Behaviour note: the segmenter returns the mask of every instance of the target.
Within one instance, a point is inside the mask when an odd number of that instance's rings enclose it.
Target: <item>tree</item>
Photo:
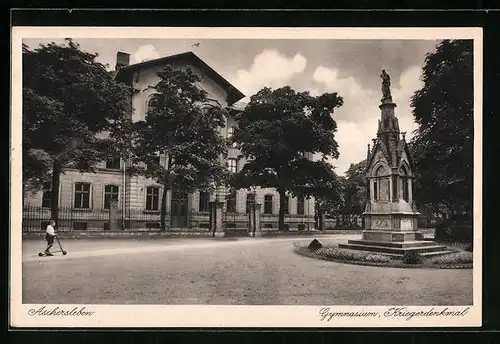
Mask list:
[[[333,169],[331,169],[331,177],[322,185],[318,185],[317,189],[313,191],[315,198],[315,203],[317,227],[320,230],[324,230],[324,225],[325,216],[334,214],[338,208],[343,202],[343,183],[342,178],[337,175]]]
[[[160,80],[156,85],[145,119],[134,124],[136,132],[132,141],[133,159],[134,165],[129,169],[130,173],[143,175],[154,180],[163,185],[163,191],[161,199],[161,229],[165,230],[167,190],[177,190],[188,192],[196,189],[205,190],[211,190],[216,181],[225,181],[226,170],[221,162],[221,158],[227,154],[227,141],[219,134],[219,128],[225,126],[225,110],[217,103],[209,99],[206,92],[196,85],[202,79],[188,68],[184,70],[172,68],[168,66],[158,74]]]
[[[112,73],[106,70],[105,66],[97,61],[97,55],[83,51],[77,43],[68,38],[62,45],[52,43],[40,46],[33,50],[23,44],[23,184],[27,190],[38,189],[43,182],[51,180],[52,187],[51,210],[53,219],[57,222],[60,174],[67,168],[76,168],[82,171],[93,171],[94,166],[108,156],[116,154],[117,146],[112,144],[112,138],[121,135],[116,131],[122,127],[120,123],[126,120],[131,111],[129,100],[129,89],[115,82]]]
[[[367,200],[367,182],[365,177],[366,175],[367,161],[364,160],[355,164],[351,164],[349,168],[346,172],[346,176],[344,180],[342,210],[343,220],[344,224],[350,227],[358,225],[353,223],[353,219],[363,213]],[[346,223],[344,215],[348,215],[347,223]]]
[[[432,205],[437,212],[453,217],[459,215],[472,217],[473,154],[473,40],[444,40],[437,47],[436,52],[427,55],[422,72],[423,87],[414,94],[411,101],[414,119],[419,124],[411,143],[411,148],[416,168],[417,180],[416,200],[421,206],[427,204]]]
[[[317,97],[312,96],[307,92],[297,92],[287,86],[275,90],[265,87],[252,97],[244,110],[237,115],[238,126],[235,130],[233,140],[239,147],[245,163],[242,169],[232,180],[236,188],[248,188],[255,185],[276,188],[280,198],[279,215],[279,229],[284,230],[284,207],[286,192],[295,195],[312,196],[321,184],[329,181],[331,177],[331,166],[325,162],[327,158],[338,158],[338,145],[334,137],[337,127],[331,113],[343,104],[342,98],[336,93],[326,93]],[[306,154],[321,154],[321,161],[310,161]]]

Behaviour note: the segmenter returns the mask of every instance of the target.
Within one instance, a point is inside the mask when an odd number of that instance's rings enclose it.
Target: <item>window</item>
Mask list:
[[[392,176],[392,181],[393,191],[392,189],[393,195],[393,199],[397,199],[399,197],[398,194],[398,187],[397,178],[396,176]]]
[[[75,189],[74,208],[81,209],[86,209],[90,208],[90,184],[88,183],[76,183],[75,185]]]
[[[248,193],[246,197],[246,212],[247,214],[250,213],[250,209],[251,204],[255,203],[255,194],[253,193]]]
[[[374,184],[374,200],[383,200],[387,193],[387,189],[385,190],[384,191],[385,184],[382,184],[383,178],[383,177],[387,175],[388,172],[386,170],[384,166],[380,166],[376,171],[376,175],[377,179],[375,179]],[[387,198],[388,200],[388,195]]]
[[[273,196],[271,195],[265,195],[264,202],[264,214],[272,214],[273,212]]]
[[[152,157],[152,164],[156,166],[159,166],[160,164],[160,157],[158,156],[154,156],[156,157]]]
[[[151,111],[155,108],[154,105],[154,99],[152,98],[150,98],[147,103],[147,112]]]
[[[151,210],[155,211],[159,209],[159,188],[157,187],[147,187],[146,194],[146,210]]]
[[[297,214],[302,215],[304,214],[304,210],[305,200],[303,196],[301,196],[297,198]]]
[[[402,186],[402,195],[404,200],[408,202],[409,200],[409,189],[408,191],[409,186],[407,174],[406,168],[405,170],[404,166],[401,170]]]
[[[207,212],[209,211],[209,207],[210,195],[208,192],[200,192],[199,205],[199,212]]]
[[[106,161],[106,168],[109,169],[120,169],[120,158],[118,157],[113,157],[115,158],[111,158]]]
[[[115,185],[106,185],[104,191],[104,209],[110,209],[111,200],[112,201],[118,201],[119,193],[119,187]]]
[[[229,159],[228,160],[228,168],[230,172],[235,173],[237,172],[237,163],[236,159],[231,159],[233,158]]]
[[[230,143],[233,148],[236,147],[236,142],[231,142],[232,137],[234,136],[235,128],[236,127],[229,127],[227,133],[227,137]]]
[[[289,198],[290,197],[286,196],[284,198],[284,206],[283,204],[284,210],[284,214],[289,214]]]
[[[226,211],[229,212],[236,212],[236,192],[231,192],[226,198]]]
[[[51,188],[52,186],[50,182],[46,182],[48,183],[44,183],[43,188],[42,203],[42,207],[50,208],[51,206],[51,202],[52,192]]]
[[[409,201],[408,184],[408,180],[407,178],[403,178],[402,181],[403,195],[403,199],[408,202]]]
[[[303,224],[298,224],[298,230],[300,231],[304,231],[305,229],[305,225]]]

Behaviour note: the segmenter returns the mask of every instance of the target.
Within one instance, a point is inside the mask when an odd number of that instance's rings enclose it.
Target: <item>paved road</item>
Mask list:
[[[266,305],[270,304],[295,305],[462,305],[472,304],[472,270],[402,269],[359,266],[328,262],[298,256],[292,252],[294,243],[307,244],[312,238],[247,238],[235,240],[195,239],[113,239],[67,240],[62,242],[69,255],[40,258],[36,255],[43,242],[34,239],[23,242],[23,303],[138,304],[228,304]],[[344,242],[351,237],[339,235],[319,238],[324,243]]]

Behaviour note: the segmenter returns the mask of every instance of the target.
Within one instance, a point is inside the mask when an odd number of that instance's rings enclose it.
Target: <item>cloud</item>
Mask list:
[[[376,137],[377,125],[380,114],[379,106],[381,95],[381,90],[365,88],[359,81],[352,77],[341,78],[339,69],[322,66],[318,66],[313,74],[313,78],[317,85],[315,89],[320,92],[338,92],[344,99],[344,105],[335,111],[334,115],[338,128],[335,136],[339,146],[340,157],[336,160],[330,161],[336,167],[336,173],[343,175],[350,165],[366,158],[367,144],[372,144],[371,139]],[[391,88],[393,99],[397,105],[396,112],[400,126],[400,130],[407,132],[407,141],[412,137],[412,131],[418,127],[414,122],[410,106],[410,99],[416,90],[422,87],[420,76],[421,71],[420,67],[412,66],[401,73],[397,78],[393,77]]]
[[[138,48],[131,56],[131,64],[143,62],[144,61],[156,59],[160,57],[160,55],[154,46],[149,44],[150,45],[143,45]]]
[[[267,49],[260,52],[254,59],[252,64],[249,69],[239,69],[232,81],[233,84],[249,97],[265,86],[276,88],[285,86],[291,78],[298,74],[303,73],[307,65],[307,60],[302,54],[297,54],[292,57],[288,57],[282,54],[277,50],[273,49]]]
[[[335,91],[342,95],[345,94],[351,97],[355,97],[363,95],[372,95],[372,92],[369,90],[363,90],[360,84],[352,76],[345,78],[339,78],[339,70],[335,68],[330,68],[322,66],[318,66],[313,74],[313,79],[317,82],[324,85],[326,91]]]

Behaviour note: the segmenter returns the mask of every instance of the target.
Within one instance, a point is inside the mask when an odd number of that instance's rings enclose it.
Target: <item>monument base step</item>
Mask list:
[[[446,246],[440,245],[430,241],[421,241],[399,242],[383,242],[360,240],[349,240],[347,244],[339,244],[338,248],[363,251],[368,252],[379,253],[394,256],[402,256],[406,253],[411,252],[416,252],[426,257],[446,254],[452,252]]]
[[[364,241],[392,242],[420,241],[424,239],[423,233],[418,231],[399,231],[393,230],[395,231],[373,230],[366,230],[361,234]]]
[[[348,243],[358,245],[366,245],[379,246],[399,248],[404,248],[419,247],[432,245],[436,245],[436,243],[432,241],[428,240],[405,241],[399,242],[371,241],[373,240],[349,240]]]

